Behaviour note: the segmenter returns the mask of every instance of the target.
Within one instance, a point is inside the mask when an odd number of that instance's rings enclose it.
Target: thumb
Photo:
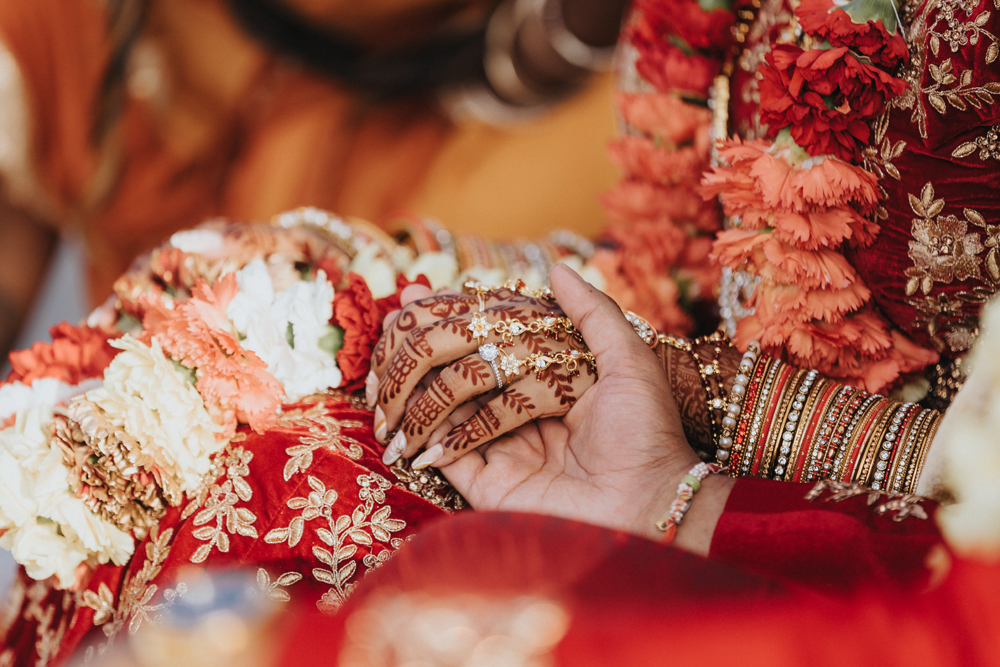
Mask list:
[[[550,277],[551,287],[560,306],[583,336],[587,345],[597,360],[598,374],[603,375],[626,368],[636,368],[637,364],[656,363],[652,351],[639,337],[617,304],[609,297],[585,281],[571,268],[562,263],[553,268]]]

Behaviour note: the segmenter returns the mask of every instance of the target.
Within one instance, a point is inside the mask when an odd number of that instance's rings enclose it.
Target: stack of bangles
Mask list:
[[[873,489],[899,493],[912,493],[916,486],[930,445],[942,416],[938,412],[876,394],[823,377],[815,370],[801,370],[762,354],[759,344],[755,341],[749,344],[726,400],[720,428],[716,434],[716,458],[720,465],[727,465],[731,476],[754,476],[794,482],[807,482],[829,479],[859,484]],[[719,404],[712,398],[709,407],[710,412]]]

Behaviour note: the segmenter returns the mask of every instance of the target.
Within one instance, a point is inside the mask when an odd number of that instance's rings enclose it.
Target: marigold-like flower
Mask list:
[[[346,284],[337,291],[333,304],[334,322],[344,330],[343,345],[337,353],[337,363],[343,375],[342,387],[349,392],[361,387],[370,370],[372,352],[381,332],[382,318],[379,314],[379,309],[364,280],[357,274],[349,273],[346,278]]]

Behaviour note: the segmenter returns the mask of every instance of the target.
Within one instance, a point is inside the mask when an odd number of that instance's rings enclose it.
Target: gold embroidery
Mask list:
[[[985,249],[976,233],[968,233],[968,223],[980,224],[983,216],[970,209],[965,209],[965,221],[953,215],[940,215],[945,205],[944,199],[934,199],[934,189],[932,183],[927,183],[922,190],[920,199],[910,193],[909,200],[913,212],[920,217],[912,220],[912,234],[915,239],[909,242],[909,255],[915,265],[904,272],[907,277],[906,294],[911,297],[919,288],[925,295],[930,293],[934,282],[950,283],[954,280],[962,281],[971,278],[982,280],[979,267],[981,260],[977,255]]]
[[[437,469],[427,468],[416,472],[401,458],[389,469],[398,480],[396,486],[406,489],[418,495],[444,510],[450,512],[460,510],[466,507],[466,501],[458,492],[443,476]]]
[[[360,428],[365,425],[359,420],[336,419],[327,414],[327,407],[324,399],[328,396],[320,394],[304,400],[316,400],[316,403],[307,408],[299,408],[279,415],[278,427],[290,429],[308,428],[310,434],[300,438],[300,444],[286,449],[289,459],[284,468],[284,478],[287,482],[294,474],[307,470],[313,462],[313,452],[318,449],[327,448],[338,452],[353,460],[359,460],[362,455],[362,448],[359,441],[342,433],[342,428]]]
[[[899,140],[893,145],[885,136],[889,126],[890,111],[887,109],[876,121],[873,127],[874,133],[874,140],[871,146],[865,147],[863,153],[863,167],[874,174],[880,179],[886,174],[896,180],[900,180],[899,170],[891,163],[902,154],[906,146],[905,141]]]
[[[821,497],[828,490],[830,494],[825,501],[840,502],[847,499],[863,495],[867,495],[867,503],[870,507],[884,498],[884,502],[874,509],[877,515],[884,515],[895,512],[891,517],[893,521],[899,522],[911,516],[921,519],[927,519],[928,515],[920,503],[928,499],[914,494],[904,494],[877,490],[857,484],[828,479],[818,482],[804,498],[811,501]]]
[[[927,64],[929,48],[934,57],[938,55],[942,42],[947,42],[953,53],[968,44],[974,45],[984,38],[993,41],[985,56],[986,64],[992,63],[998,57],[997,37],[982,28],[988,21],[991,13],[986,10],[973,18],[979,0],[938,0],[924,3],[921,13],[910,20],[909,36],[911,61],[899,76],[908,83],[908,91],[893,99],[892,106],[903,109],[912,109],[911,121],[916,123],[921,137],[927,139],[927,111],[921,100],[925,94],[928,102],[939,114],[946,115],[948,105],[960,110],[967,110],[967,105],[977,108],[994,103],[993,95],[1000,94],[1000,82],[987,82],[980,86],[972,86],[972,70],[954,72],[950,58],[938,65]],[[925,67],[930,73],[934,83],[925,89],[921,84]],[[942,20],[949,26],[942,31],[937,28]],[[913,11],[913,3],[907,5],[907,15]],[[1000,0],[994,0],[994,5],[1000,9]],[[930,20],[930,15],[936,11],[936,15]],[[964,11],[964,19],[958,15]],[[946,88],[957,82],[957,86]]]
[[[46,667],[57,654],[59,650],[68,625],[69,617],[66,613],[62,614],[59,624],[54,628],[52,627],[54,618],[57,609],[55,604],[49,604],[39,621],[36,631],[37,639],[35,645],[36,660],[35,667]],[[68,593],[64,593],[63,598],[64,612],[67,604]]]
[[[159,533],[159,526],[155,526],[150,530],[145,552],[146,558],[139,572],[125,581],[116,607],[112,605],[113,595],[106,584],[101,583],[96,594],[89,590],[83,592],[83,603],[95,610],[94,626],[101,626],[108,641],[98,647],[97,655],[103,655],[113,644],[120,631],[128,624],[128,633],[133,636],[144,623],[154,622],[158,618],[152,615],[173,605],[174,601],[186,593],[186,584],[180,583],[173,589],[163,590],[163,601],[157,604],[151,604],[159,585],[150,582],[159,574],[170,551],[174,532],[172,528]]]
[[[391,534],[405,528],[404,520],[390,518],[391,506],[377,507],[385,502],[385,493],[392,485],[380,475],[372,474],[358,476],[360,504],[349,514],[334,518],[333,507],[339,497],[336,490],[327,488],[322,481],[311,475],[306,478],[311,491],[307,497],[292,497],[286,503],[292,510],[301,510],[301,515],[292,518],[288,526],[269,531],[264,539],[269,544],[287,543],[289,547],[295,547],[301,540],[307,523],[316,519],[325,519],[327,526],[317,528],[316,537],[330,549],[317,545],[312,546],[313,555],[327,568],[314,568],[311,573],[319,581],[331,586],[317,604],[322,611],[335,611],[344,602],[356,584],[350,581],[357,571],[357,561],[353,559],[359,545],[369,547],[377,540],[396,550],[402,543],[401,538],[393,538]],[[373,560],[372,564],[362,561],[369,568],[381,564]]]
[[[219,463],[226,468],[226,480],[221,484],[211,484],[203,502],[204,509],[196,514],[192,523],[199,527],[193,533],[194,538],[208,542],[199,547],[189,559],[194,563],[201,563],[207,558],[214,546],[224,553],[228,552],[230,545],[229,534],[237,534],[256,539],[258,535],[253,523],[258,519],[249,509],[234,507],[240,499],[247,503],[252,497],[252,489],[244,478],[249,475],[249,464],[254,454],[239,447],[225,453]],[[206,525],[214,521],[214,525]]]
[[[952,153],[952,157],[959,158],[966,157],[979,150],[979,160],[984,161],[991,159],[1000,160],[1000,125],[994,125],[986,131],[984,135],[975,139],[974,141],[966,142],[958,146]]]
[[[933,345],[939,352],[948,349],[954,352],[960,352],[969,349],[978,335],[978,316],[964,311],[967,305],[980,305],[990,297],[989,291],[977,286],[971,292],[961,291],[954,294],[955,300],[944,294],[933,296],[926,296],[921,299],[909,299],[906,303],[916,309],[916,316],[910,326],[924,326]]]
[[[269,600],[280,602],[289,602],[291,597],[286,588],[298,582],[302,579],[302,575],[297,572],[288,572],[281,575],[276,579],[272,581],[268,572],[263,568],[258,568],[256,579],[259,592],[266,596]]]

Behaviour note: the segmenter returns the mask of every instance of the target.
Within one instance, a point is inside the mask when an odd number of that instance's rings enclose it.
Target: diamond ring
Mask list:
[[[500,354],[498,347],[493,343],[487,343],[479,346],[478,352],[482,359],[489,363],[495,375],[497,383],[497,390],[503,389],[504,384],[501,373],[496,363],[496,359]]]

